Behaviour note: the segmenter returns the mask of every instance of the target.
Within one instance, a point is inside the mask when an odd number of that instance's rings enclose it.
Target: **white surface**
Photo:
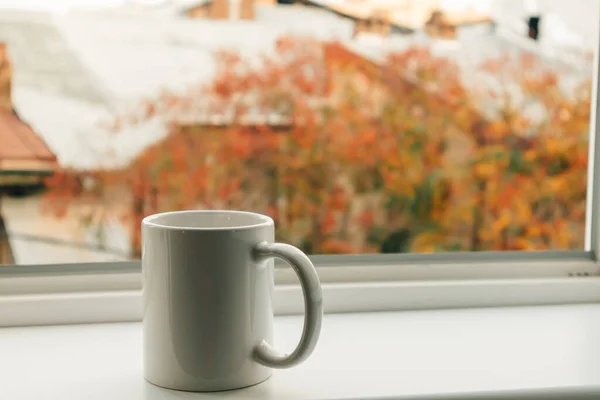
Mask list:
[[[563,304],[600,303],[600,277],[581,278],[449,281],[443,282],[366,282],[362,283],[322,284],[325,313],[345,313],[417,310],[429,310],[486,307],[533,306]],[[68,292],[51,292],[52,285],[45,285],[49,281],[43,277],[33,277],[35,283],[27,282],[28,278],[0,278],[0,327],[15,326],[29,326],[140,321],[142,316],[142,300],[140,290],[126,290],[126,286],[130,286],[135,283],[135,274],[125,274],[117,281],[110,280],[110,274],[96,274],[80,281],[78,276],[60,276],[62,288],[72,287]],[[274,312],[276,316],[291,315],[304,315],[304,304],[301,288],[297,285],[276,285],[274,295]],[[115,285],[111,291],[98,290],[97,285]]]
[[[0,399],[121,400],[166,400],[223,398],[234,399],[329,399],[401,398],[418,399],[525,398],[553,399],[600,398],[600,304],[537,307],[326,315],[321,339],[312,357],[305,363],[293,369],[275,371],[274,376],[264,383],[247,389],[213,394],[199,394],[169,391],[152,386],[143,380],[141,364],[141,324],[125,323],[0,329]],[[277,317],[276,322],[276,343],[279,348],[291,349],[297,341],[302,322],[301,317]]]

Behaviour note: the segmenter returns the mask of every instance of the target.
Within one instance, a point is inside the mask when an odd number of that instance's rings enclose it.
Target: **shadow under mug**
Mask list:
[[[271,368],[288,368],[303,362],[314,351],[320,332],[323,312],[321,287],[314,267],[308,257],[294,246],[274,242],[274,222],[270,217],[254,213],[238,211],[180,211],[157,214],[145,218],[142,223],[143,323],[144,376],[150,383],[167,388],[188,391],[218,391],[245,387],[259,383],[271,376]],[[291,265],[297,274],[304,294],[305,308],[304,326],[300,340],[295,350],[289,354],[281,354],[271,346],[273,335],[273,258],[281,258]]]

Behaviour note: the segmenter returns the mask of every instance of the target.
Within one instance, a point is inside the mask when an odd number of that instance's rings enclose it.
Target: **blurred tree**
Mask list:
[[[474,96],[475,101],[490,105],[492,112],[487,121],[479,121],[469,132],[475,148],[468,172],[477,189],[473,198],[477,207],[478,228],[472,249],[519,250],[564,249],[583,248],[585,223],[589,124],[591,107],[591,82],[585,79],[572,81],[565,75],[562,79],[539,59],[527,54],[517,59],[505,57],[487,62],[481,67],[483,73],[512,84],[501,86],[502,90],[482,92]]]
[[[450,61],[435,57],[426,49],[415,48],[390,56],[385,65],[376,65],[345,50],[339,43],[325,44],[302,38],[281,38],[271,53],[251,62],[231,53],[217,53],[217,74],[209,86],[191,88],[184,94],[166,93],[114,121],[113,128],[119,131],[157,117],[167,122],[169,132],[165,139],[144,150],[128,167],[117,171],[94,171],[82,177],[79,171],[65,171],[51,179],[47,206],[60,217],[74,201],[96,204],[99,215],[87,219],[99,223],[118,214],[130,229],[133,253],[140,256],[140,219],[154,212],[182,209],[245,209],[269,214],[276,220],[278,240],[290,242],[312,253],[419,252],[467,250],[552,249],[579,248],[583,246],[590,97],[589,82],[568,88],[559,87],[558,77],[529,56],[518,60],[504,58],[486,63],[476,72],[510,84],[500,85],[498,92],[464,83],[464,72]]]

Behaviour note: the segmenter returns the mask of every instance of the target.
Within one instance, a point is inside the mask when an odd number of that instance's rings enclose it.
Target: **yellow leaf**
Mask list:
[[[558,193],[563,192],[566,188],[566,181],[564,178],[560,177],[556,177],[554,178],[550,178],[548,183],[551,191]]]
[[[524,159],[528,161],[534,161],[537,155],[537,151],[533,149],[531,149],[524,152]]]
[[[519,220],[519,224],[527,224],[531,219],[532,215],[531,206],[527,202],[521,201],[515,201],[514,204],[514,208],[516,213]]]
[[[563,148],[562,144],[559,140],[551,138],[546,138],[545,142],[545,146],[547,151],[550,155],[556,155],[561,153],[561,149]]]
[[[412,246],[412,250],[416,252],[425,253],[429,253],[434,251],[436,245],[440,244],[443,240],[443,236],[439,233],[435,232],[424,232],[417,236],[413,242]]]
[[[496,168],[494,164],[487,162],[483,162],[476,164],[476,165],[474,169],[475,171],[475,175],[479,178],[485,179],[490,177],[494,175],[496,171]]]
[[[531,237],[538,237],[540,236],[542,232],[539,226],[528,226],[526,230],[526,234]]]
[[[528,240],[524,238],[519,238],[515,240],[514,244],[521,250],[535,250],[535,246]]]
[[[493,231],[498,233],[505,229],[511,222],[510,216],[506,213],[503,213],[497,220],[492,223],[492,229]]]

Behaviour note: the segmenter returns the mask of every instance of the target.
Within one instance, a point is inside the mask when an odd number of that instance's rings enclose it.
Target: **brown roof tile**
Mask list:
[[[8,161],[37,161],[36,165],[47,165],[47,169],[53,169],[56,165],[56,157],[48,147],[44,141],[38,136],[28,124],[22,121],[14,111],[0,110],[0,167]]]

